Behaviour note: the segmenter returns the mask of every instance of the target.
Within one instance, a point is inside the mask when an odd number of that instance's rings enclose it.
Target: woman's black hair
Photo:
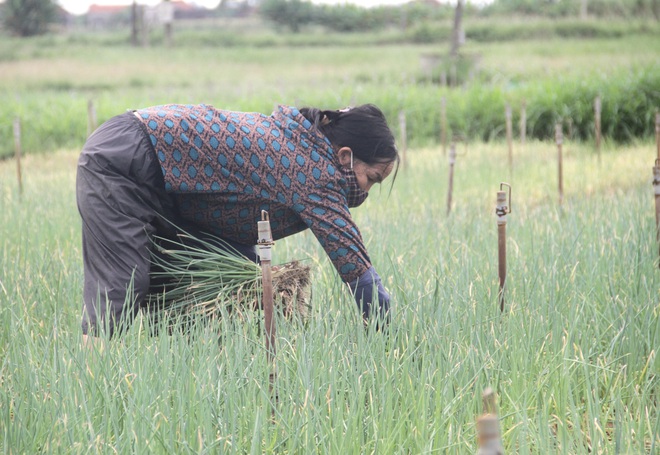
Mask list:
[[[299,112],[325,135],[336,150],[343,147],[349,147],[353,152],[353,157],[369,165],[380,163],[396,163],[397,171],[400,159],[395,143],[394,137],[381,110],[372,103],[339,110],[322,110],[314,108],[301,108]]]

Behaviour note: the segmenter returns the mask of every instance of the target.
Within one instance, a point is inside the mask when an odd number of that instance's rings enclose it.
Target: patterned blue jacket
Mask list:
[[[246,113],[221,110],[203,105],[163,105],[136,110],[146,127],[163,172],[166,191],[172,195],[184,220],[218,236],[246,244],[255,244],[257,240],[257,221],[261,219],[261,210],[268,211],[274,239],[279,239],[310,228],[345,282],[353,281],[365,273],[371,266],[361,235],[350,214],[345,193],[346,182],[330,142],[296,108],[283,106],[269,116],[258,113]]]

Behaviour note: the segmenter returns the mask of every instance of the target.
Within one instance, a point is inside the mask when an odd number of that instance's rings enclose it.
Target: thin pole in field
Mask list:
[[[140,5],[139,8],[140,32],[141,34],[141,43],[142,47],[149,47],[149,26],[147,20],[146,5]]]
[[[562,150],[563,138],[562,127],[561,123],[557,123],[555,127],[555,139],[557,147],[558,153],[558,182],[559,200],[559,204],[562,205],[563,203],[563,163]]]
[[[598,160],[600,164],[601,156],[601,112],[602,108],[600,96],[596,96],[594,103],[595,127],[595,134],[596,148]]]
[[[492,388],[488,387],[484,392],[482,396],[483,402],[483,414],[477,418],[477,430],[478,448],[477,455],[503,455],[504,451],[501,439],[500,425],[497,413],[496,399],[495,394]]]
[[[451,211],[452,197],[453,190],[454,172],[454,168],[456,160],[456,146],[453,141],[450,146],[449,157],[449,180],[448,184],[447,205],[447,210],[446,212],[448,216]]]
[[[174,11],[174,7],[170,0],[165,0],[160,4],[161,21],[164,25],[165,43],[167,47],[172,47],[173,43],[173,29]]]
[[[655,165],[653,168],[653,182],[652,182],[654,190],[655,202],[656,229],[656,240],[660,243],[660,158],[655,160]]]
[[[502,182],[500,185],[500,191],[497,192],[496,209],[498,232],[498,265],[499,287],[498,299],[501,312],[504,312],[504,293],[506,278],[506,230],[507,214],[511,212],[511,186],[507,183]],[[503,186],[508,187],[508,193],[502,190]]]
[[[87,130],[87,136],[92,134],[96,128],[97,123],[97,119],[96,110],[94,105],[93,100],[89,99],[87,106],[88,117]]]
[[[523,147],[524,148],[526,140],[526,101],[523,100],[521,105],[520,124],[520,139],[521,147]]]
[[[657,154],[657,158],[660,159],[660,112],[656,110],[655,117],[655,130],[656,140]]]
[[[273,242],[268,212],[262,209],[261,216],[261,221],[257,221],[258,227],[258,242],[259,254],[261,262],[263,295],[262,302],[264,314],[265,336],[265,340],[267,355],[269,362],[273,362],[276,353],[275,338],[276,329],[274,320],[273,301],[272,271],[271,267],[272,255],[271,249]]]
[[[15,117],[13,124],[13,131],[15,147],[15,155],[17,170],[17,177],[19,189],[19,197],[23,192],[22,176],[21,161],[22,150],[21,141],[21,125],[19,117]]]
[[[506,127],[506,131],[508,150],[508,155],[509,171],[512,172],[513,168],[513,148],[512,141],[513,143],[512,136],[512,113],[510,104],[507,103],[505,107]]]
[[[131,7],[131,42],[132,46],[137,47],[138,43],[139,28],[138,21],[138,6],[136,0],[133,0]]]
[[[446,103],[446,98],[444,95],[441,99],[441,139],[443,154],[445,157],[447,153],[447,126]]]
[[[404,168],[406,163],[407,141],[407,134],[406,115],[404,110],[401,110],[398,115],[399,125],[401,144],[401,163]]]

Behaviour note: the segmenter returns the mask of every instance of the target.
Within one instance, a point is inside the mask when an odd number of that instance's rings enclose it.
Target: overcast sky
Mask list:
[[[83,14],[87,12],[90,4],[109,5],[116,5],[123,4],[127,5],[132,4],[132,0],[56,0],[60,5],[68,11],[74,14]],[[350,3],[366,7],[377,5],[396,5],[405,3],[410,0],[311,0],[315,3],[334,4]],[[220,0],[187,0],[191,3],[195,3],[208,8],[214,8],[219,5]],[[137,3],[142,5],[154,5],[160,3],[161,0],[138,0]],[[490,0],[467,0],[472,3],[477,4],[489,1]]]

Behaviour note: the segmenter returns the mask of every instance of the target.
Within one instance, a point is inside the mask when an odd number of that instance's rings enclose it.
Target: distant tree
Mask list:
[[[0,4],[0,9],[2,21],[5,28],[11,32],[19,36],[31,36],[46,33],[50,24],[56,20],[56,7],[52,0],[5,0],[4,4]]]
[[[301,0],[265,0],[261,3],[260,10],[262,16],[280,26],[288,27],[294,33],[299,32],[302,26],[314,23],[316,7],[310,2]]]

